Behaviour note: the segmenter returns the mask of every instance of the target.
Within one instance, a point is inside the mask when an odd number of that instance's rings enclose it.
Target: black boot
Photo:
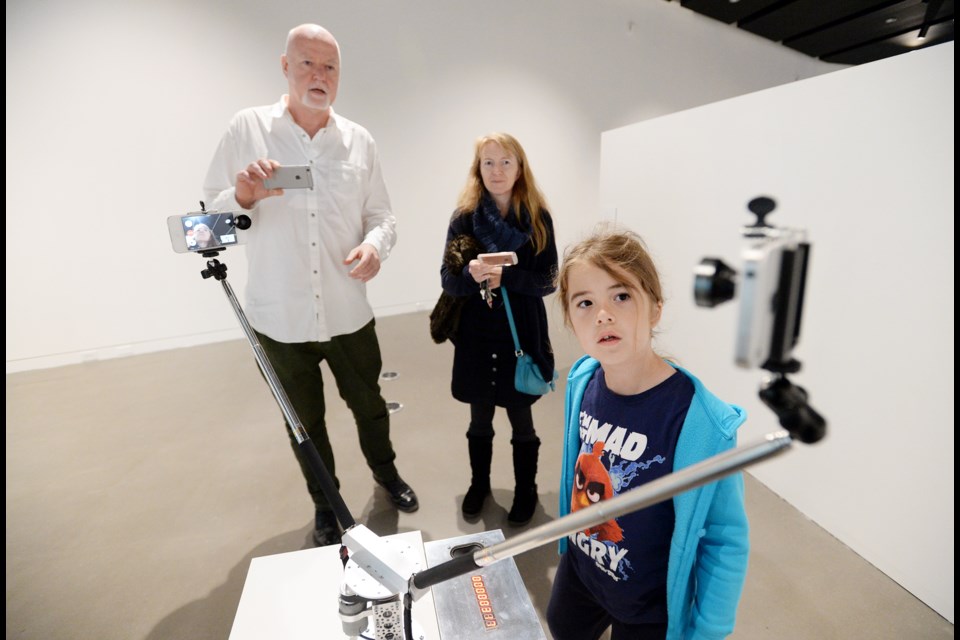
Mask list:
[[[535,482],[537,471],[540,442],[538,439],[533,441],[513,443],[513,462],[515,477],[515,494],[513,504],[508,514],[508,524],[515,526],[521,526],[526,524],[532,519],[538,500],[537,486]]]
[[[469,456],[472,476],[470,486],[462,502],[462,512],[465,517],[473,517],[479,515],[482,510],[485,500],[491,493],[490,480],[490,474],[492,455],[492,438],[479,438],[468,436]]]

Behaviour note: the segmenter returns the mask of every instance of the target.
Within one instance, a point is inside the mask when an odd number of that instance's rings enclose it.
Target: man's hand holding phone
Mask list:
[[[244,170],[237,173],[235,197],[239,205],[245,209],[252,209],[257,202],[267,197],[283,195],[284,189],[293,188],[313,188],[313,179],[308,165],[284,166],[275,160],[263,158],[250,163]]]

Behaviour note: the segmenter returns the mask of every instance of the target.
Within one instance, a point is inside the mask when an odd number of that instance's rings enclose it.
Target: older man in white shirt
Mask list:
[[[332,111],[339,84],[340,52],[335,37],[319,25],[305,24],[290,30],[281,63],[290,91],[273,105],[245,109],[234,115],[210,165],[203,190],[211,210],[248,210],[253,223],[246,233],[249,271],[245,313],[304,427],[336,484],[334,457],[325,425],[325,408],[320,363],[326,361],[336,380],[338,389],[355,417],[362,451],[376,482],[385,488],[396,508],[410,513],[419,507],[415,492],[399,477],[389,433],[389,414],[378,383],[382,363],[372,309],[366,297],[366,282],[376,275],[396,241],[395,222],[381,171],[375,141],[366,129]],[[318,546],[340,542],[340,529],[319,481],[315,477],[287,424],[289,436],[316,508],[314,539]],[[267,189],[264,183],[280,165],[307,165],[315,180],[313,189]]]

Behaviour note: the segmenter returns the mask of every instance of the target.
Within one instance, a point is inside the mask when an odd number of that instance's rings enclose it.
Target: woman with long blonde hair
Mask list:
[[[538,500],[536,480],[540,442],[533,424],[531,406],[540,396],[520,392],[513,386],[517,357],[500,289],[507,289],[521,348],[534,359],[545,381],[554,380],[554,361],[543,298],[554,291],[553,281],[557,266],[557,252],[552,219],[520,143],[507,133],[493,133],[476,139],[472,164],[448,228],[441,280],[444,293],[459,300],[459,322],[451,339],[455,346],[451,388],[454,398],[470,405],[471,415],[467,435],[472,480],[461,505],[466,518],[478,517],[491,490],[490,471],[494,438],[493,419],[496,407],[505,407],[512,431],[511,445],[515,480],[514,497],[507,523],[520,527],[532,519]],[[477,253],[516,252],[518,262],[513,266],[490,265],[476,258]],[[473,247],[471,255],[464,255],[463,247]],[[459,253],[459,260],[450,260],[451,253]]]

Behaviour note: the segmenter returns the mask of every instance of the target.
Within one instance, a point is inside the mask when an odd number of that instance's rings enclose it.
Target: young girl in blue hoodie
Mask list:
[[[560,515],[584,508],[691,465],[736,446],[736,430],[744,421],[746,412],[715,397],[689,372],[663,359],[653,350],[654,331],[661,317],[663,298],[657,270],[641,238],[630,231],[610,228],[597,233],[567,250],[558,274],[558,290],[565,320],[587,355],[572,365],[566,387],[564,452],[560,491]],[[579,532],[561,541],[561,556],[546,617],[555,640],[597,640],[607,628],[612,628],[612,640],[721,639],[733,632],[736,611],[746,573],[748,553],[748,525],[744,507],[742,475],[738,473]]]

